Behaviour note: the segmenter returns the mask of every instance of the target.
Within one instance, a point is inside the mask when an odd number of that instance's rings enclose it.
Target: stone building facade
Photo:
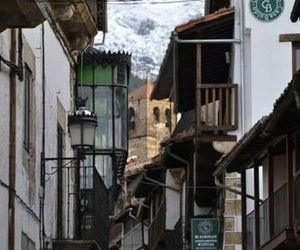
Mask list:
[[[150,97],[153,87],[152,81],[148,78],[143,85],[129,94],[128,100],[129,140],[129,166],[133,164],[140,164],[150,161],[154,157],[159,154],[160,142],[167,138],[169,138],[176,124],[176,116],[173,111],[173,104],[167,99],[159,101],[155,100],[150,100]]]

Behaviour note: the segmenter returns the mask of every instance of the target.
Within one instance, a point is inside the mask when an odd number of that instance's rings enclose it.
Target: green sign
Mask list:
[[[268,22],[272,21],[278,17],[280,16],[284,9],[284,0],[250,0],[250,9],[253,15],[259,20],[264,22]]]
[[[191,240],[192,250],[218,250],[220,249],[220,245],[219,241],[220,237],[220,223],[219,219],[215,218],[195,218],[191,220]]]

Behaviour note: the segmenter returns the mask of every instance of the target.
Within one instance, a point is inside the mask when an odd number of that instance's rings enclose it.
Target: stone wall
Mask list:
[[[242,240],[241,227],[241,197],[237,194],[227,190],[226,189],[225,198],[224,224],[224,250],[234,250],[241,249]],[[225,178],[225,185],[233,189],[240,190],[241,188],[241,183],[240,176],[236,173],[231,174],[227,174]]]
[[[136,164],[138,164],[149,161],[152,158],[159,154],[160,142],[167,138],[170,138],[171,132],[174,128],[176,123],[176,116],[173,112],[173,105],[168,100],[158,101],[154,100],[152,101],[146,98],[142,99],[133,99],[129,100],[128,108],[133,108],[135,114],[134,121],[134,125],[129,130],[129,157],[133,157],[136,158]],[[159,111],[159,120],[155,119],[154,110],[156,107]],[[171,122],[168,122],[166,115],[166,110],[171,113]]]

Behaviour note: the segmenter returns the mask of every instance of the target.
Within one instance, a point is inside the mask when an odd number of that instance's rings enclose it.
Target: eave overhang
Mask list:
[[[7,0],[3,1],[0,2],[0,32],[8,28],[33,28],[42,23],[45,19],[38,6],[35,0]]]
[[[269,115],[264,117],[255,124],[239,141],[236,145],[229,153],[225,155],[216,163],[217,169],[214,173],[214,175],[219,175],[225,172],[240,172],[247,168],[252,167],[252,162],[260,158],[265,153],[268,146],[277,139],[283,135],[295,132],[300,126],[300,71],[298,71],[281,95],[274,104],[273,110]]]
[[[128,67],[130,70],[131,64],[131,54],[124,52],[118,52],[102,51],[97,49],[93,47],[88,47],[84,52],[83,56],[83,60],[84,64],[89,64],[95,66],[96,66],[100,65],[106,67],[104,66],[110,65],[115,66],[120,65]],[[81,56],[79,59],[79,64],[81,61]]]
[[[193,79],[188,79],[191,75],[195,75],[196,66],[195,63],[195,44],[175,44],[174,39],[174,35],[177,35],[181,39],[221,39],[232,38],[233,34],[234,8],[224,8],[214,13],[178,26],[173,31],[167,50],[151,95],[151,99],[161,100],[167,98],[176,99],[175,92],[173,84],[174,72],[173,70],[174,66],[180,70],[184,64],[191,70],[185,73],[187,84],[192,84]],[[207,67],[204,70],[206,81],[211,83],[214,82],[210,72]],[[217,49],[210,47],[214,45],[206,45],[206,50],[214,53],[218,53],[218,51],[222,45],[215,45]],[[203,59],[203,65],[209,65],[215,62],[209,62],[211,57],[214,61],[214,56],[205,56]],[[173,57],[177,57],[179,61],[179,66],[173,65]],[[174,54],[174,48],[176,48],[176,54]],[[190,56],[185,52],[191,52]],[[219,67],[215,67],[216,70]]]

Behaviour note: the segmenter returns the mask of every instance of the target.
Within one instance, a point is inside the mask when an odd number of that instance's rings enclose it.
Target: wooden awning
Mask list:
[[[221,158],[217,163],[217,169],[214,174],[215,175],[221,174],[225,171],[230,172],[240,172],[246,168],[252,167],[251,163],[262,155],[269,144],[277,138],[283,135],[294,132],[300,128],[300,70],[294,76],[292,80],[279,98],[275,102],[273,111],[269,115],[264,117],[260,120],[243,136],[232,150]]]
[[[194,105],[195,96],[196,70],[196,44],[174,44],[172,37],[167,50],[151,95],[151,99],[161,100],[167,98],[175,99],[179,112],[189,111]],[[174,31],[177,35],[179,39],[232,39],[234,27],[234,8],[224,8],[214,13],[175,27]],[[228,81],[229,65],[226,61],[225,56],[226,52],[231,53],[231,44],[204,44],[202,54],[202,75],[203,83],[223,83]],[[176,73],[177,85],[173,86],[174,76],[174,54],[176,58]],[[181,93],[174,98],[173,98],[177,93]]]

